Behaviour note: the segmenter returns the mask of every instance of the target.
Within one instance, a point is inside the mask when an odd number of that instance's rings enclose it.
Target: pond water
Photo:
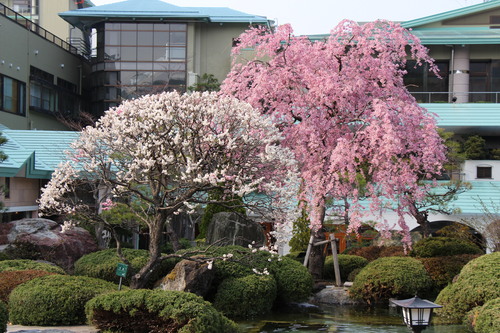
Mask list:
[[[273,313],[268,316],[246,321],[242,321],[238,322],[243,332],[256,333],[266,333],[297,332],[301,333],[312,332],[355,333],[409,333],[410,331],[403,323],[401,314],[394,308],[368,308],[348,306],[329,306],[323,305],[312,311],[303,311],[297,310],[280,313]],[[468,332],[466,326],[452,325],[436,325],[430,327],[423,331],[423,333],[464,333]]]

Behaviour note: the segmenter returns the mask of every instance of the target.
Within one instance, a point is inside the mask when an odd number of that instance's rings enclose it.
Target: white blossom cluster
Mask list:
[[[214,93],[182,94],[172,92],[146,96],[123,102],[120,106],[110,109],[95,124],[84,129],[79,139],[73,143],[66,162],[60,165],[43,191],[39,204],[43,211],[62,214],[69,214],[90,208],[74,198],[75,189],[83,184],[98,184],[109,189],[109,196],[114,199],[134,197],[159,211],[175,214],[181,211],[192,211],[203,203],[204,193],[215,187],[223,188],[225,193],[241,196],[248,205],[266,204],[267,211],[276,214],[272,217],[279,223],[292,222],[296,205],[294,199],[298,191],[298,180],[296,163],[292,151],[280,146],[281,134],[269,118],[263,116],[248,104],[229,97],[222,97]],[[250,194],[265,193],[267,200],[254,200]],[[101,207],[106,208],[114,206],[107,200]]]

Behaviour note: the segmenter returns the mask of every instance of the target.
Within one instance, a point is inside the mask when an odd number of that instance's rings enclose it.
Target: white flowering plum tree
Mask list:
[[[396,207],[405,243],[410,244],[409,230],[403,217],[409,213],[408,202],[403,198],[409,194],[418,201],[426,193],[417,180],[429,178],[440,171],[446,154],[437,130],[435,118],[417,103],[407,90],[403,81],[407,59],[415,59],[418,65],[428,63],[432,71],[437,72],[433,62],[417,38],[399,25],[385,21],[378,21],[362,25],[346,20],[333,29],[329,37],[319,41],[311,41],[306,37],[294,36],[291,26],[283,25],[270,32],[264,27],[251,28],[239,37],[239,45],[233,49],[236,61],[231,72],[222,84],[221,91],[248,102],[262,113],[272,117],[282,130],[285,137],[283,144],[293,150],[300,165],[303,184],[300,198],[307,202],[313,234],[319,239],[323,238],[321,230],[325,217],[325,202],[348,202],[348,208],[335,213],[341,217],[349,216],[350,231],[357,230],[363,218],[364,212],[377,213]],[[321,249],[311,253],[310,270],[315,276],[320,275],[322,263]],[[387,232],[391,227],[381,218],[379,228]],[[369,200],[368,211],[360,201],[360,196]],[[246,52],[251,47],[254,52]]]
[[[207,201],[206,192],[216,188],[229,195],[238,195],[248,207],[263,214],[271,214],[277,223],[283,221],[297,191],[297,171],[293,152],[279,145],[283,136],[269,118],[262,115],[248,104],[229,97],[221,97],[213,93],[195,93],[182,95],[174,92],[146,96],[123,102],[120,106],[110,109],[92,126],[86,127],[77,141],[73,143],[69,159],[56,170],[51,180],[44,189],[40,201],[41,210],[46,214],[78,214],[96,218],[99,210],[85,202],[78,194],[87,188],[93,190],[90,194],[98,200],[98,208],[108,209],[116,202],[134,201],[129,207],[149,229],[149,261],[132,279],[131,286],[137,288],[143,287],[151,271],[164,257],[160,252],[161,235],[165,227],[176,249],[176,238],[169,221],[172,216],[182,211],[188,211]]]

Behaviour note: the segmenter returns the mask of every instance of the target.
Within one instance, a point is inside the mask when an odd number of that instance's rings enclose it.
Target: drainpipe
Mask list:
[[[446,46],[451,48],[450,64],[449,71],[449,83],[448,92],[449,90],[448,98],[448,102],[450,103],[455,102],[454,99],[455,94],[454,89],[454,75],[453,71],[454,67],[455,49],[455,45],[446,45]]]

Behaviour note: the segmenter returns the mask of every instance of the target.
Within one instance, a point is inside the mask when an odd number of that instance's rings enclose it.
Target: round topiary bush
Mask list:
[[[354,270],[363,268],[368,264],[368,260],[362,257],[353,255],[339,254],[338,257],[341,281],[347,281],[350,274]],[[323,277],[326,279],[335,279],[333,260],[333,256],[327,256],[325,259],[323,271]]]
[[[474,308],[473,310],[468,313],[467,318],[470,327],[477,333],[496,333],[500,332],[500,298],[496,298],[487,302],[482,306]]]
[[[16,260],[8,260],[0,261],[0,272],[7,271],[35,270],[41,270],[53,273],[60,274],[66,274],[63,269],[55,265],[37,261],[24,259],[20,259]]]
[[[350,249],[346,251],[347,254],[359,256],[364,258],[368,260],[368,261],[372,261],[382,257],[386,257],[399,256],[399,257],[406,256],[403,246],[395,246],[397,245],[389,246],[376,246],[372,246],[358,247]]]
[[[469,241],[462,239],[447,237],[430,237],[428,238],[423,238],[414,244],[412,252],[412,256],[424,258],[459,255],[462,254],[474,254],[479,255],[485,253],[476,245]]]
[[[313,284],[313,280],[307,269],[300,263],[288,257],[280,257],[267,251],[258,251],[238,246],[224,246],[211,248],[201,247],[196,249],[192,248],[188,250],[192,255],[203,255],[209,257],[221,257],[228,254],[232,255],[232,258],[228,260],[218,260],[214,261],[215,277],[213,284],[216,287],[226,279],[231,278],[239,278],[254,274],[254,269],[262,273],[265,268],[273,276],[276,281],[278,293],[277,302],[298,302],[306,300],[312,291]],[[185,251],[181,251],[177,253],[185,253]]]
[[[233,318],[251,317],[268,313],[273,306],[277,291],[276,282],[272,276],[268,275],[258,275],[254,274],[239,278],[230,278],[223,281],[219,286],[214,302],[215,308],[223,313],[227,316]]]
[[[500,252],[495,252],[490,254],[484,255],[472,260],[464,266],[455,282],[444,288],[439,294],[435,302],[443,307],[436,310],[437,320],[441,323],[462,323],[465,315],[475,307],[480,306],[490,300],[500,297]]]
[[[415,296],[416,293],[423,297],[431,290],[433,283],[422,263],[414,258],[406,257],[387,257],[380,258],[370,263],[358,273],[349,292],[355,298],[365,300],[368,304],[387,303],[390,298],[407,298]]]
[[[102,279],[110,282],[119,283],[120,277],[116,275],[117,264],[123,262],[118,256],[115,249],[107,249],[85,255],[75,262],[75,275],[80,275]],[[128,285],[132,276],[138,272],[147,262],[149,255],[148,250],[138,250],[125,248],[121,250],[123,254],[131,264],[128,268],[127,275],[123,280],[123,285]],[[148,286],[152,286],[157,281],[169,273],[180,259],[166,259],[158,266],[150,277]]]
[[[0,302],[0,333],[8,332],[7,331],[8,315],[8,311],[6,305],[1,300]]]
[[[275,278],[277,285],[277,302],[281,303],[300,302],[307,300],[310,295],[311,295],[313,287],[313,279],[307,268],[295,260],[285,257],[278,258],[276,255],[275,257],[268,258],[266,263],[261,266],[267,267],[271,275]]]
[[[459,274],[464,265],[473,259],[478,257],[480,255],[466,254],[461,255],[447,256],[428,258],[418,258],[423,264],[436,286],[439,291],[447,285],[451,283],[454,277]]]
[[[13,289],[15,289],[19,285],[35,278],[47,275],[51,275],[56,274],[51,272],[36,270],[26,270],[24,271],[8,271],[0,272],[0,301],[8,302],[9,296]]]
[[[9,298],[9,303],[10,319],[13,324],[28,325],[53,326],[62,325],[76,325],[85,323],[85,313],[84,309],[86,302],[95,296],[103,293],[115,291],[118,287],[114,284],[103,280],[82,276],[50,275],[37,278],[22,284],[13,290]]]
[[[200,297],[190,293],[171,291],[138,289],[140,290],[129,290],[100,295],[94,298],[87,303],[85,311],[89,322],[101,330],[108,332],[177,332],[181,333],[196,332],[230,333],[238,331],[237,325],[217,311],[210,303],[205,301]]]

